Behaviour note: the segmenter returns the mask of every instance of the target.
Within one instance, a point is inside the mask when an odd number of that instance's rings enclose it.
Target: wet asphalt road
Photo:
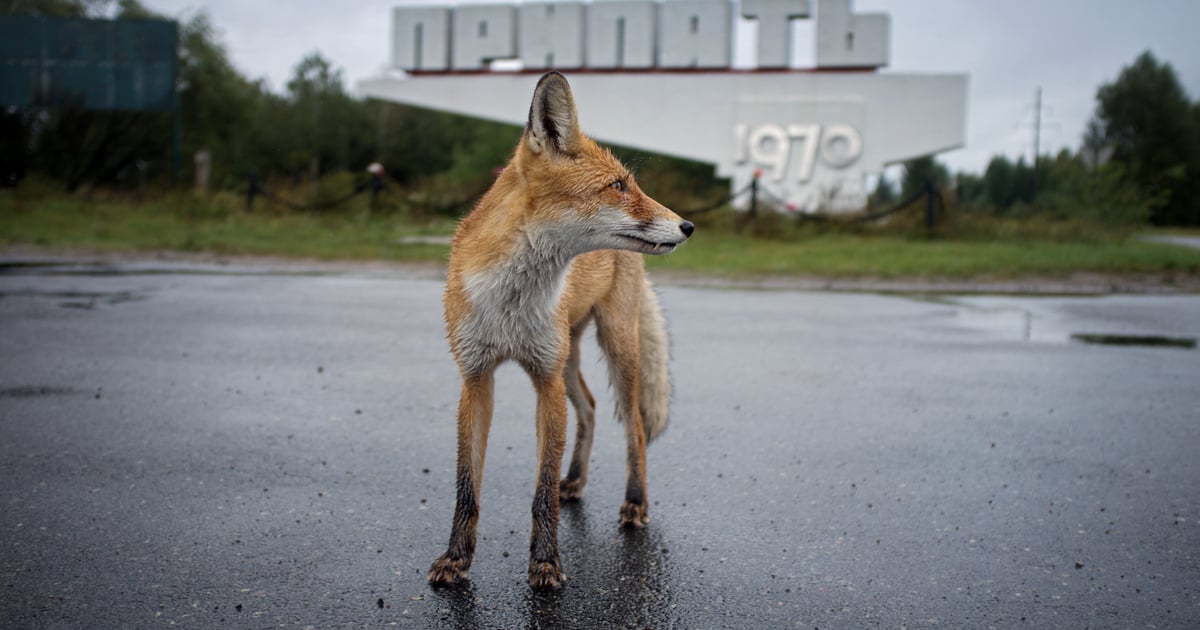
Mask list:
[[[1071,333],[1118,333],[1200,338],[1200,297],[961,298],[661,287],[673,335],[676,393],[671,427],[648,451],[652,524],[643,532],[618,532],[617,513],[623,489],[623,446],[594,342],[584,349],[585,372],[601,408],[586,499],[563,509],[560,536],[567,587],[556,594],[531,594],[524,581],[533,480],[533,395],[521,371],[502,368],[484,484],[478,553],[467,589],[431,590],[423,580],[430,561],[444,549],[453,503],[454,412],[459,383],[442,334],[439,281],[396,273],[274,274],[248,268],[209,273],[150,267],[4,267],[0,282],[0,624],[4,628],[524,627],[837,628],[862,627],[1196,627],[1200,620],[1200,350],[1167,347],[1103,346],[1070,341]]]

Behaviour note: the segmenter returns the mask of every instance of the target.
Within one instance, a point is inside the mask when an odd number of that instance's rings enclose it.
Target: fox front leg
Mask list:
[[[493,375],[490,371],[486,375],[464,378],[458,413],[457,435],[456,502],[451,533],[447,550],[432,565],[427,578],[431,585],[441,586],[456,584],[467,580],[475,549],[483,466],[493,407]]]
[[[566,578],[560,567],[557,534],[560,498],[559,476],[564,449],[567,417],[565,386],[560,371],[556,371],[553,376],[542,378],[534,377],[537,394],[537,442],[538,474],[532,509],[532,525],[528,579],[534,589],[556,589],[561,587]]]

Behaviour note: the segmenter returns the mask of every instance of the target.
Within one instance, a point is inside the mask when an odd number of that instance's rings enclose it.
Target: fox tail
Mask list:
[[[668,369],[669,345],[665,321],[655,293],[647,278],[643,285],[639,317],[639,338],[641,377],[639,401],[647,443],[653,440],[666,429],[668,422],[671,385]]]

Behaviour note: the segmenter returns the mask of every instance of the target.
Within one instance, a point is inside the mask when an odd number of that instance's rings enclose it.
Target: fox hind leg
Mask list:
[[[625,429],[627,445],[627,481],[624,501],[620,511],[620,526],[625,527],[642,527],[649,522],[646,494],[646,448],[647,440],[639,404],[640,386],[640,359],[637,308],[633,312],[602,308],[597,312],[597,337],[609,364],[610,378],[616,399],[617,413]],[[630,297],[635,305],[640,296]]]
[[[576,436],[571,460],[566,477],[560,483],[560,497],[562,501],[574,501],[582,498],[584,488],[587,482],[589,461],[593,440],[595,420],[595,401],[582,377],[580,370],[580,339],[587,322],[572,331],[571,346],[564,371],[564,381],[568,398],[572,404],[576,415]]]

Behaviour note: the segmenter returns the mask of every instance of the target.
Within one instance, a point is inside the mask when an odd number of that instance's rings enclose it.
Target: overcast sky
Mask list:
[[[1042,153],[1057,152],[1061,147],[1078,148],[1084,126],[1094,110],[1096,90],[1147,49],[1172,64],[1192,99],[1200,98],[1200,0],[856,0],[854,12],[887,12],[891,16],[892,44],[890,72],[956,72],[970,75],[967,147],[939,156],[953,170],[981,171],[992,155],[1031,156],[1035,88],[1043,88]],[[143,0],[152,9],[184,20],[200,10],[209,13],[235,66],[250,78],[265,77],[272,88],[281,92],[296,63],[308,52],[319,51],[341,69],[351,90],[357,81],[379,74],[387,67],[390,47],[390,9],[405,0],[358,0],[352,3],[315,0]],[[795,60],[802,65],[812,65],[811,25],[800,21],[795,30],[800,47]],[[749,55],[743,44],[736,54],[740,60]],[[440,4],[439,0],[422,0],[419,4]]]

